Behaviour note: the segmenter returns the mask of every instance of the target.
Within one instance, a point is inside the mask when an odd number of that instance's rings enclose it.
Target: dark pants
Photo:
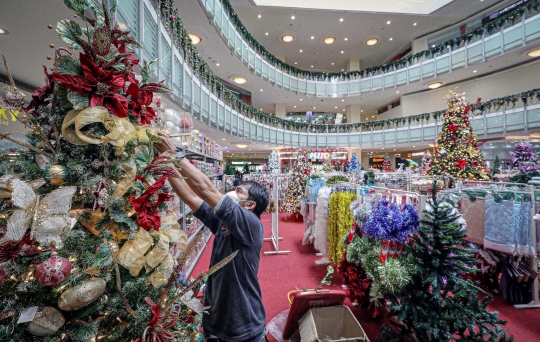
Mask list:
[[[248,339],[241,342],[263,342],[265,341],[265,337],[267,333],[266,329],[264,329],[259,335]],[[208,342],[227,342],[224,340],[222,340],[215,336],[211,334],[209,334],[205,336],[205,340]]]

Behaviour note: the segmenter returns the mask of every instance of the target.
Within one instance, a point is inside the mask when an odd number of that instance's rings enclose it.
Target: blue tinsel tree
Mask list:
[[[352,156],[347,166],[346,172],[351,173],[353,173],[359,170],[361,166],[359,161],[355,152],[354,153],[353,151]]]

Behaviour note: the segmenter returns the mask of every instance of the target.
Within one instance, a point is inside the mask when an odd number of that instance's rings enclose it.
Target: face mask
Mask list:
[[[240,201],[240,200],[237,195],[236,192],[237,191],[232,190],[234,191],[230,191],[226,193],[226,197],[227,196],[233,200],[234,202],[238,204]]]

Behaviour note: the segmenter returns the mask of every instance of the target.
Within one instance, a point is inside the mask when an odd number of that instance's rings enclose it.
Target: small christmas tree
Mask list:
[[[493,166],[492,173],[493,175],[500,172],[500,160],[498,156],[496,156],[494,161]]]
[[[428,173],[431,175],[449,174],[455,177],[479,180],[488,180],[489,176],[486,171],[483,165],[483,158],[482,153],[478,150],[477,137],[473,134],[468,115],[470,108],[467,98],[456,91],[451,91],[445,98],[447,105],[447,111],[444,115],[445,120],[440,133],[436,141],[437,145],[432,165]]]
[[[390,157],[387,155],[386,155],[382,164],[382,171],[385,172],[391,172],[392,170]]]
[[[322,167],[322,172],[329,173],[334,171],[334,167],[330,158],[328,158],[324,160]]]
[[[273,149],[269,157],[266,171],[274,173],[279,173],[280,169],[280,165],[278,153]]]
[[[407,247],[416,267],[410,282],[398,293],[389,295],[391,306],[389,316],[392,327],[384,327],[381,341],[447,341],[451,340],[478,341],[509,341],[513,338],[506,336],[506,331],[499,326],[506,323],[499,319],[497,312],[487,312],[487,305],[491,297],[470,280],[464,280],[461,274],[477,271],[470,266],[476,263],[473,252],[460,246],[466,234],[460,224],[453,223],[461,216],[450,205],[437,199],[437,185],[434,181],[428,210],[424,211],[425,217],[418,233],[413,239],[412,247]],[[479,291],[486,295],[483,299],[479,299]]]
[[[358,160],[356,152],[353,152],[352,155],[351,159],[348,163],[346,171],[348,173],[355,173],[355,172],[359,171],[360,166],[361,166],[359,161]]]
[[[432,156],[429,150],[427,150],[424,155],[422,159],[422,161],[419,172],[421,173],[419,174],[425,175],[429,172],[431,161],[432,163]]]
[[[515,146],[515,152],[510,152],[511,158],[509,161],[509,165],[514,169],[517,169],[521,172],[532,172],[537,170],[538,158],[536,154],[532,152],[531,146],[528,141],[523,141]]]
[[[296,150],[297,161],[292,171],[284,197],[282,209],[289,214],[298,213],[300,209],[300,201],[305,191],[306,181],[311,171],[311,169],[308,163],[308,151],[305,149]]]

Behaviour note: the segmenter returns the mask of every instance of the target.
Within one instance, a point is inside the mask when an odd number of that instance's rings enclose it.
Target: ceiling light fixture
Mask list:
[[[341,17],[339,21],[342,22],[345,20],[342,18]]]
[[[335,110],[336,109],[339,107],[335,106]]]
[[[417,23],[413,23],[413,26],[417,26]]]
[[[348,41],[348,38],[344,38],[345,41]]]
[[[313,109],[316,109],[316,107],[313,107]]]
[[[374,38],[368,40],[367,39],[366,44],[370,46],[374,45],[378,43],[378,39]]]
[[[224,137],[222,140],[226,140]]]
[[[325,44],[332,44],[335,40],[335,38],[333,37],[328,37],[323,40]]]
[[[301,54],[303,50],[302,49],[298,50],[300,51]]]
[[[341,51],[341,54],[345,53],[343,52],[345,51]]]
[[[332,65],[334,65],[333,61],[331,64]]]
[[[360,111],[363,112],[363,110]]]
[[[239,148],[245,148],[249,145],[243,143],[239,143],[234,145],[237,146]]]
[[[430,89],[436,89],[442,86],[443,84],[443,82],[435,82],[428,84],[427,88],[428,87]]]
[[[346,100],[342,99],[342,103],[343,102]]]
[[[261,93],[263,90],[264,89],[260,89]]]
[[[527,53],[527,56],[532,57],[539,57],[540,55],[540,49],[537,49],[533,50]]]
[[[233,78],[233,81],[238,84],[243,84],[247,82],[247,79],[242,77],[237,77]]]
[[[477,70],[473,70],[473,73],[477,73]]]
[[[390,41],[394,40],[392,39],[394,38],[389,38]]]
[[[268,32],[267,32],[264,34],[268,36]]]
[[[295,38],[291,35],[286,35],[282,37],[282,39],[283,41],[288,43],[289,42],[293,41],[294,39]]]
[[[396,91],[397,94],[399,94],[399,91]]]
[[[387,22],[388,25],[392,23],[391,22],[390,20],[388,21]]]
[[[188,34],[188,36],[191,40],[193,45],[196,45],[202,42],[202,39],[198,36],[194,34],[190,34],[192,33]]]
[[[261,14],[260,15],[259,13],[258,18],[261,18]]]
[[[311,65],[311,68],[313,68],[313,65]]]
[[[298,62],[293,63],[296,65],[297,63]]]
[[[300,99],[301,102],[303,99]]]
[[[314,39],[314,36],[311,36],[311,39]]]
[[[216,66],[220,66],[220,64],[218,63],[216,63]]]
[[[294,14],[292,17],[291,15],[291,19],[294,20],[295,18]]]

